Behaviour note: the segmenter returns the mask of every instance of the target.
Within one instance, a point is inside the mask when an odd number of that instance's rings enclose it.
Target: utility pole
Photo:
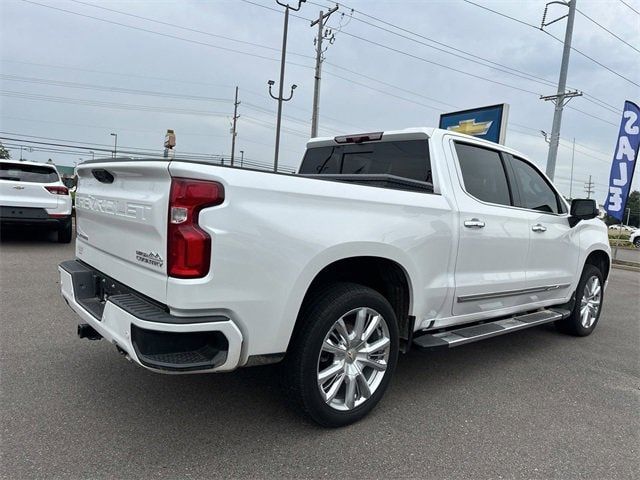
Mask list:
[[[322,61],[324,52],[322,48],[323,39],[327,39],[330,45],[335,41],[335,37],[331,30],[327,29],[323,33],[323,29],[331,15],[339,9],[339,4],[334,7],[325,14],[321,10],[318,19],[311,22],[310,27],[318,25],[318,32],[315,40],[316,54],[315,76],[313,102],[312,118],[311,137],[317,137],[318,132],[319,112],[319,103]]]
[[[298,4],[297,8],[292,7],[287,3],[283,3],[279,0],[276,0],[276,3],[281,6],[285,7],[285,11],[283,33],[279,87],[279,93],[277,97],[273,95],[271,89],[275,83],[272,79],[268,81],[269,89],[269,93],[271,97],[278,101],[275,147],[274,160],[274,172],[277,172],[278,166],[280,135],[282,111],[282,103],[291,100],[294,91],[297,85],[293,84],[288,98],[283,98],[283,87],[285,71],[286,51],[288,28],[289,10],[299,11],[302,5],[307,0],[296,0]]]
[[[570,53],[576,6],[576,0],[555,0],[548,3],[545,8],[540,29],[542,30],[546,27],[566,17],[567,19],[562,60],[557,91],[556,95],[541,96],[540,98],[546,101],[552,101],[555,107],[546,170],[547,176],[553,181],[555,170],[562,118],[563,108],[570,99],[576,96],[581,96],[582,92],[575,91],[566,92],[566,83]],[[553,4],[559,4],[568,7],[568,13],[549,22],[546,21],[548,7]]]
[[[575,147],[575,137],[573,138],[572,151],[571,165],[570,184],[570,192],[569,197],[571,201],[573,199],[572,194],[573,179],[574,171],[574,167]]]
[[[594,183],[592,181],[592,177],[590,174],[589,179],[589,181],[585,183],[584,189],[587,194],[587,198],[590,199],[592,194],[595,193]]]
[[[235,89],[234,112],[233,120],[232,133],[232,141],[231,158],[230,162],[232,167],[234,164],[235,145],[237,133],[237,119],[240,117],[237,113],[237,108],[240,103],[238,100],[238,86],[236,86]]]

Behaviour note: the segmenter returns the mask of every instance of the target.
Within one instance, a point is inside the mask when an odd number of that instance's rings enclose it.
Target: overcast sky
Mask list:
[[[247,161],[272,163],[276,102],[268,96],[267,79],[278,80],[284,10],[273,0],[144,1],[0,0],[1,32],[0,47],[2,83],[0,136],[63,144],[85,142],[93,147],[113,148],[112,132],[117,133],[119,148],[161,149],[167,127],[177,131],[177,153],[231,154],[230,122],[235,84],[240,91],[237,150],[243,150]],[[544,168],[548,148],[539,130],[551,131],[553,105],[538,98],[555,92],[563,45],[541,31],[461,0],[433,1],[349,0],[328,22],[335,31],[335,41],[326,51],[321,92],[320,135],[328,135],[438,125],[439,113],[505,102],[511,105],[506,143],[528,155]],[[573,197],[583,195],[584,183],[592,174],[598,201],[603,203],[624,100],[640,101],[640,13],[639,0],[578,0],[573,46],[611,71],[572,51],[567,85],[587,94],[571,101],[564,113],[556,177],[560,189],[568,195],[572,138],[576,143]],[[307,21],[334,3],[323,0],[308,0],[290,22],[285,92],[293,82],[298,86],[291,101],[285,103],[280,164],[295,169],[309,136],[312,101],[315,29]],[[538,27],[546,1],[540,0],[474,1],[480,5]],[[91,153],[53,153],[23,150],[24,158],[67,165],[91,157]],[[565,19],[547,28],[554,37],[564,37]],[[519,70],[518,77],[465,59],[474,54],[476,61],[507,71]],[[7,141],[13,157],[19,157],[19,141]],[[565,14],[565,7],[551,6],[549,18]],[[588,19],[586,15],[612,32],[618,39]],[[640,184],[640,173],[636,174],[634,189]]]

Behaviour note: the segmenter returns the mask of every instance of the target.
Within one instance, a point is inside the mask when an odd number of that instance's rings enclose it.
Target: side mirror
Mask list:
[[[598,217],[599,211],[596,201],[592,199],[575,199],[571,202],[569,223],[571,227],[575,226],[580,220],[587,220]]]

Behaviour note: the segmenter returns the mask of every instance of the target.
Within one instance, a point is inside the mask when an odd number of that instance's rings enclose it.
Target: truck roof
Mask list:
[[[335,141],[351,137],[381,136],[380,141],[416,140],[430,138],[437,132],[482,143],[489,147],[495,148],[496,143],[468,135],[449,130],[431,127],[413,127],[407,129],[368,133],[357,133],[334,137],[318,137],[310,139],[307,143],[307,148],[312,148],[326,146],[334,146],[347,143],[359,143],[357,142]],[[523,154],[504,145],[500,145],[500,149],[523,157]]]

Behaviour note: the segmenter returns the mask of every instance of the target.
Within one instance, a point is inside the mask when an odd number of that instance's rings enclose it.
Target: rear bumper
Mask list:
[[[105,339],[114,344],[134,362],[147,369],[162,373],[191,373],[225,371],[232,370],[238,366],[243,340],[241,332],[229,318],[221,316],[199,317],[178,317],[170,315],[166,310],[126,287],[77,261],[60,263],[59,269],[62,296],[84,323],[88,324]]]
[[[8,226],[14,225],[37,226],[46,226],[52,228],[64,228],[71,220],[72,214],[58,214],[50,215],[45,208],[21,207],[0,206],[0,224]]]

